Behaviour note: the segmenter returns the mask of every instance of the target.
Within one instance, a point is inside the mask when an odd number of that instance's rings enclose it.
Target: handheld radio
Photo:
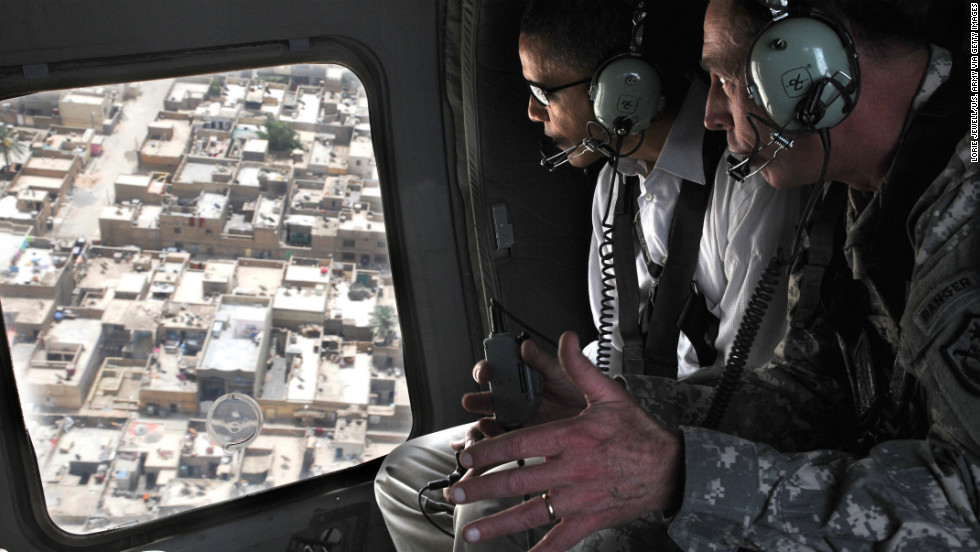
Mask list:
[[[514,337],[503,330],[502,316],[500,307],[493,298],[489,305],[491,329],[490,336],[483,341],[486,361],[491,373],[490,386],[493,409],[497,423],[506,431],[520,427],[536,413],[540,403],[543,384],[542,374],[526,365],[521,356],[520,348],[522,340]]]

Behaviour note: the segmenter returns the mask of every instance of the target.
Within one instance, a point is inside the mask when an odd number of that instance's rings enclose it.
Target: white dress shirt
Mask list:
[[[706,212],[694,280],[699,290],[704,294],[709,311],[721,321],[714,347],[719,353],[713,365],[723,366],[730,350],[743,313],[764,269],[780,247],[788,259],[794,232],[811,187],[780,191],[771,187],[758,175],[739,183],[726,175],[725,151],[714,176],[714,185]],[[625,175],[640,174],[642,181],[638,203],[638,215],[647,247],[654,263],[663,265],[666,258],[669,231],[682,181],[686,179],[703,185],[705,181],[702,158],[703,118],[708,88],[695,78],[680,109],[656,164],[650,171],[645,162],[628,158],[619,159],[618,170]],[[589,262],[589,293],[594,321],[599,328],[602,284],[601,264],[598,251],[603,240],[601,225],[612,185],[612,166],[608,163],[599,174],[592,207],[593,231]],[[748,367],[760,366],[769,361],[786,330],[786,279],[784,270],[750,354]],[[648,271],[639,247],[635,245],[640,300],[639,311],[642,320],[649,294],[657,283]],[[682,333],[678,345],[678,377],[685,377],[700,368],[693,346]],[[610,374],[620,373],[623,342],[619,331],[618,300],[613,300]],[[585,347],[585,354],[596,362],[597,344],[596,340]],[[608,220],[611,224],[616,198],[614,192]]]

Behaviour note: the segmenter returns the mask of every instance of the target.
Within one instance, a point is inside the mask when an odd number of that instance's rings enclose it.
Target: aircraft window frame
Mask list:
[[[393,231],[401,226],[395,198],[394,176],[388,163],[392,151],[386,122],[389,109],[387,98],[389,93],[380,62],[365,48],[348,40],[332,38],[313,39],[301,49],[302,54],[283,55],[283,44],[257,45],[248,52],[233,49],[197,51],[183,64],[166,54],[154,63],[151,56],[138,56],[141,59],[109,60],[96,69],[66,67],[64,75],[53,72],[51,79],[42,88],[32,89],[9,87],[3,94],[17,96],[43,90],[116,83],[119,79],[110,77],[125,71],[128,81],[187,76],[199,74],[303,63],[325,63],[342,65],[358,77],[368,97],[374,152],[382,192],[389,260],[396,290],[397,313],[402,323],[404,365],[419,364],[420,352],[413,345],[414,325],[404,323],[415,318],[414,307],[407,293],[397,291],[406,287],[402,274],[406,265],[404,247],[398,231]],[[16,387],[10,384],[14,377],[14,369],[8,345],[4,344],[0,349],[0,398],[4,399],[6,414],[2,416],[0,438],[4,450],[20,452],[11,456],[12,468],[26,474],[25,482],[12,486],[19,502],[27,499],[31,508],[18,511],[23,526],[34,529],[35,537],[53,547],[69,546],[76,550],[100,549],[107,545],[127,547],[145,540],[147,534],[158,534],[179,525],[183,530],[197,526],[217,524],[240,516],[243,511],[257,511],[272,504],[343,488],[351,477],[361,477],[374,472],[371,465],[362,465],[277,488],[142,523],[135,527],[120,527],[97,533],[79,534],[65,532],[48,517],[37,463],[26,427]],[[411,408],[416,427],[419,421],[417,397],[410,388]],[[12,430],[16,436],[9,439]]]

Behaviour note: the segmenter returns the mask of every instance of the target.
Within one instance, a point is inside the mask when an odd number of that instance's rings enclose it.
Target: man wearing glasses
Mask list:
[[[695,337],[698,346],[682,334],[665,354],[673,359],[678,377],[686,377],[700,368],[725,364],[736,329],[763,269],[780,247],[788,256],[795,224],[805,203],[805,190],[778,192],[756,177],[737,184],[725,174],[723,162],[716,172],[703,160],[704,112],[708,87],[697,74],[704,6],[696,2],[658,3],[645,15],[643,52],[652,57],[662,78],[664,100],[649,120],[629,122],[647,126],[642,132],[629,133],[616,148],[615,130],[599,124],[589,92],[595,71],[606,61],[628,50],[633,41],[635,11],[629,3],[618,0],[534,0],[528,6],[523,18],[518,50],[530,92],[527,117],[542,124],[544,132],[565,155],[552,155],[545,165],[568,164],[579,169],[606,159],[598,180],[593,205],[593,237],[590,258],[590,298],[597,327],[602,321],[604,225],[615,217],[607,207],[617,174],[639,176],[639,187],[626,198],[635,201],[635,219],[626,246],[635,269],[639,299],[634,307],[644,331],[648,330],[651,302],[668,255],[673,219],[682,184],[686,179],[699,189],[709,185],[707,210],[694,221],[701,232],[692,286],[689,279],[680,291],[686,297],[695,287],[704,310],[718,320],[708,334]],[[451,448],[483,436],[477,425],[449,429],[410,441],[389,455],[376,480],[376,495],[397,550],[449,550],[454,544],[420,515],[416,491],[428,481],[444,477],[457,467]],[[785,330],[785,278],[777,287],[749,359],[749,366],[765,365]],[[608,374],[622,373],[621,319],[617,305],[610,320]],[[425,500],[431,518],[444,532],[452,533],[452,499],[447,494],[445,503]],[[458,528],[467,520],[501,509],[500,503],[489,502],[456,510]],[[486,542],[487,550],[528,549],[523,533],[510,542]],[[593,362],[600,361],[598,341],[584,347]],[[482,361],[473,372],[482,384],[489,378]],[[457,537],[455,549],[466,549],[467,543]],[[614,286],[612,306],[618,303]],[[713,355],[705,356],[703,342]],[[540,417],[527,425],[546,421]],[[474,412],[485,413],[465,403]]]
[[[615,129],[598,121],[594,74],[630,47],[637,12],[626,1],[570,1],[536,0],[525,10],[518,48],[524,75],[530,90],[528,118],[542,124],[544,132],[565,155],[553,157],[553,165],[563,160],[575,167],[585,167],[600,160],[608,161],[599,174],[593,204],[593,236],[589,264],[590,298],[597,329],[606,321],[611,325],[608,372],[621,373],[623,343],[619,309],[608,321],[602,320],[604,284],[617,285],[603,279],[603,255],[608,252],[609,229],[613,222],[618,174],[639,176],[640,183],[631,200],[636,201],[634,243],[641,329],[646,334],[661,278],[671,253],[679,255],[676,232],[702,230],[687,313],[701,304],[716,321],[705,329],[686,322],[676,351],[660,351],[666,356],[676,356],[677,377],[689,376],[701,367],[723,366],[750,295],[767,263],[780,247],[788,257],[795,225],[803,207],[805,190],[783,193],[771,189],[761,178],[749,178],[738,184],[721,169],[712,171],[722,150],[708,163],[704,162],[706,133],[703,124],[707,87],[698,72],[703,6],[696,3],[655,4],[648,7],[643,27],[642,53],[661,75],[663,100],[645,131],[624,136],[616,161]],[[785,297],[781,297],[782,281],[751,353],[748,366],[765,365],[784,331]],[[683,226],[675,215],[684,180],[709,191],[702,227]],[[602,368],[604,361],[597,341],[584,348],[590,359]],[[667,293],[688,296],[688,289],[673,289]],[[617,296],[615,288],[606,294]]]
[[[794,228],[804,207],[809,187],[780,192],[753,175],[738,183],[725,173],[724,153],[718,148],[709,163],[705,158],[714,137],[703,127],[708,88],[698,71],[704,5],[690,2],[649,4],[644,23],[642,53],[661,75],[664,100],[644,132],[627,134],[617,146],[615,125],[601,124],[595,87],[595,73],[605,71],[607,61],[628,50],[638,12],[622,0],[532,0],[524,14],[518,47],[524,77],[529,87],[528,118],[543,125],[543,131],[563,154],[552,156],[545,164],[565,162],[577,168],[606,160],[599,174],[593,202],[593,234],[589,265],[590,301],[601,339],[584,347],[585,355],[602,369],[603,261],[619,191],[628,176],[639,176],[639,188],[625,198],[636,202],[634,251],[641,329],[645,334],[657,320],[649,319],[657,301],[674,294],[690,294],[687,305],[701,305],[717,322],[705,333],[682,331],[673,350],[655,352],[676,357],[676,377],[688,377],[700,369],[724,365],[755,286],[778,249],[788,259],[793,246]],[[688,213],[681,189],[691,185],[708,188],[708,203],[699,221],[701,234],[691,289],[666,289],[663,277],[669,256],[678,255],[675,231],[692,231],[675,218],[675,213]],[[786,280],[782,272],[746,361],[749,368],[766,365],[786,330]],[[455,550],[525,550],[549,530],[549,526],[484,542],[472,542],[457,535]],[[588,537],[579,545],[583,550],[606,549],[612,545],[630,549],[631,535],[639,527],[655,525],[657,520],[643,518],[632,524]],[[620,326],[628,329],[617,306],[612,320],[608,374],[629,373]],[[505,509],[497,500],[457,506],[455,515],[457,531],[469,522]],[[479,402],[468,396],[463,406],[480,413]],[[651,370],[647,348],[643,368],[648,375],[665,375]],[[715,381],[710,370],[694,376],[693,380]],[[479,376],[488,373],[481,361],[473,372]],[[751,432],[762,440],[766,428],[754,428]],[[664,533],[660,546],[670,550],[672,545]],[[682,319],[670,322],[684,328],[694,327]],[[549,385],[561,371],[548,375]],[[685,405],[663,405],[667,408],[683,409]],[[542,362],[528,362],[539,369]]]

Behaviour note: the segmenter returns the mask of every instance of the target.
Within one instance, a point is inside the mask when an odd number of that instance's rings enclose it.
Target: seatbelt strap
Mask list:
[[[825,192],[809,232],[809,246],[807,252],[807,263],[803,268],[799,294],[791,324],[795,328],[805,328],[810,326],[821,304],[821,290],[826,271],[832,260],[836,249],[839,245],[835,237],[843,227],[843,215],[845,211],[847,195],[847,186],[837,182],[828,182],[824,188]]]
[[[619,186],[613,224],[613,255],[618,305],[620,335],[623,340],[622,361],[622,373],[627,374],[643,374],[643,339],[639,322],[639,293],[638,278],[636,273],[632,223],[637,207],[636,202],[639,186],[639,179],[636,175],[626,177],[624,182]]]
[[[678,366],[677,359],[677,344],[680,332],[681,316],[692,290],[692,283],[699,253],[705,215],[711,194],[715,172],[725,144],[725,135],[721,132],[705,132],[702,146],[702,163],[706,183],[702,185],[688,180],[683,181],[672,220],[668,240],[668,257],[664,263],[664,269],[657,286],[656,298],[653,304],[644,352],[645,374],[676,379]],[[698,348],[704,341],[703,333],[690,339]],[[698,351],[699,364],[705,364],[701,358],[701,351]]]
[[[690,291],[678,321],[678,326],[680,330],[690,341],[695,351],[699,365],[703,367],[713,365],[718,355],[713,342],[717,337],[720,320],[710,312],[707,306],[706,299],[693,281],[690,285]]]

